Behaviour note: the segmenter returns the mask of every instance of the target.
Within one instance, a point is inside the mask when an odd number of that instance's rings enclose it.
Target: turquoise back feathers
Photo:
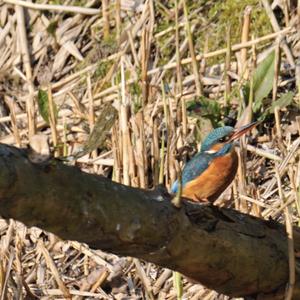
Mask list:
[[[190,181],[201,175],[208,167],[210,163],[214,158],[225,155],[232,150],[232,143],[225,143],[224,141],[235,129],[229,126],[221,127],[215,129],[210,133],[208,135],[204,140],[201,146],[200,152],[195,155],[185,166],[182,172],[182,188]],[[224,144],[222,148],[216,152],[214,151],[210,152],[211,148],[215,145],[220,143]],[[173,184],[171,190],[172,193],[176,193],[178,188],[178,181],[176,180]]]

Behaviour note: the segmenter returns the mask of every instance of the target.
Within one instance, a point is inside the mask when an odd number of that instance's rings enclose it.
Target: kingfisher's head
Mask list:
[[[201,148],[201,152],[212,154],[224,155],[231,151],[233,146],[233,142],[244,134],[249,131],[258,124],[258,122],[254,122],[247,125],[243,126],[239,128],[235,128],[228,126],[220,127],[215,129],[210,133],[208,135],[203,142]]]

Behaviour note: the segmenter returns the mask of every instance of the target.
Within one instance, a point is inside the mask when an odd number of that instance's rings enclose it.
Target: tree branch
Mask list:
[[[133,256],[177,271],[217,291],[230,296],[259,296],[259,299],[283,299],[285,287],[288,280],[288,266],[287,239],[283,226],[273,221],[265,221],[233,210],[216,207],[212,205],[200,205],[186,201],[180,210],[171,205],[169,194],[162,189],[147,191],[129,187],[115,183],[103,177],[85,173],[74,167],[67,166],[56,160],[51,160],[42,164],[33,164],[28,160],[26,151],[0,144],[0,214],[5,218],[13,218],[23,222],[29,226],[36,226],[54,233],[62,238],[83,242],[94,248],[98,248],[116,254]],[[300,299],[299,275],[298,272],[293,299]],[[295,245],[299,248],[299,232],[295,232]]]

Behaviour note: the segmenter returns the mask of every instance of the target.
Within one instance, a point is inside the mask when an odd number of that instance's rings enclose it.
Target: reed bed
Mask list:
[[[214,48],[212,40],[218,37],[214,30],[218,25],[216,16],[210,16],[206,13],[214,4],[210,2],[200,4],[196,7],[186,0],[162,1],[97,0],[77,1],[41,1],[3,0],[0,6],[0,142],[25,148],[36,147],[44,154],[59,157],[71,157],[68,163],[73,164],[87,172],[104,175],[117,182],[146,189],[163,184],[169,189],[186,161],[198,151],[201,140],[215,126],[234,125],[237,118],[241,125],[261,117],[265,113],[264,122],[242,141],[238,150],[240,162],[237,178],[215,204],[231,207],[266,219],[270,218],[286,223],[287,232],[293,241],[291,225],[299,225],[300,201],[300,177],[299,56],[299,25],[300,9],[285,0],[281,6],[277,3],[246,1],[240,14],[239,28],[228,27],[223,34],[224,42],[221,48]],[[54,235],[35,228],[27,228],[19,222],[0,219],[0,294],[3,299],[178,299],[177,291],[173,283],[172,272],[133,258],[118,257],[72,241],[63,241]],[[253,92],[253,75],[258,65],[275,50],[273,85],[272,90],[256,111],[257,100]],[[230,299],[183,278],[183,299]],[[263,35],[257,35],[255,21],[252,16],[254,10],[263,13],[269,25]],[[117,109],[117,115],[109,128],[99,127],[105,110],[111,106]],[[277,101],[287,91],[294,92],[287,105]],[[243,97],[241,91],[248,83],[250,87],[249,99]],[[294,262],[290,259],[290,282],[292,287]],[[292,259],[293,243],[289,247]]]

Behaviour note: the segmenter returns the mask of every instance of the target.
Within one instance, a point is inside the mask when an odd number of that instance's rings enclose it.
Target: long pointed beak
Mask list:
[[[256,121],[258,122],[253,122],[251,123],[236,129],[235,129],[227,142],[228,143],[233,141],[237,139],[249,131],[260,123],[260,122]]]

